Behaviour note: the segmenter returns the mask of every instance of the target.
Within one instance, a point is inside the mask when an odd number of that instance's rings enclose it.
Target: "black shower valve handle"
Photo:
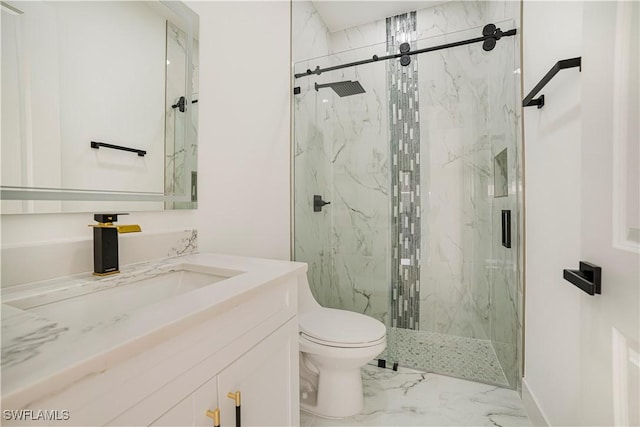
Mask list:
[[[314,195],[313,198],[313,208],[314,212],[320,212],[322,211],[322,207],[331,203],[326,201],[322,200],[322,196],[318,195]]]

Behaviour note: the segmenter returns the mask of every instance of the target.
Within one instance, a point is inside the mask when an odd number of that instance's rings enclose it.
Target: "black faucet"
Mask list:
[[[94,243],[94,275],[102,276],[119,273],[118,238],[118,233],[141,232],[140,225],[113,225],[117,220],[118,215],[129,215],[126,213],[101,213],[99,214],[94,214],[94,220],[99,223],[89,226],[93,227]]]

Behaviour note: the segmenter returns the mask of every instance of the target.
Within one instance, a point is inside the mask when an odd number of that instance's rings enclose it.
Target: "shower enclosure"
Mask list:
[[[519,389],[522,355],[521,211],[521,164],[519,48],[516,37],[502,37],[491,51],[484,51],[482,42],[411,56],[409,60],[393,58],[295,78],[294,113],[294,259],[309,263],[308,279],[315,297],[324,306],[355,311],[377,318],[387,325],[388,349],[380,356],[387,364],[413,368]],[[384,20],[386,41],[294,63],[294,73],[299,74],[370,58],[427,48],[482,36],[483,26],[422,38],[416,11]],[[516,28],[513,20],[493,22],[504,31]]]

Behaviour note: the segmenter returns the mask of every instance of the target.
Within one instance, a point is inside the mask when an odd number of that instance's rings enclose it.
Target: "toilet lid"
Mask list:
[[[370,343],[378,341],[385,336],[386,332],[385,325],[379,321],[363,314],[342,310],[326,308],[320,308],[299,315],[299,323],[301,333],[315,339],[330,343],[349,344]]]

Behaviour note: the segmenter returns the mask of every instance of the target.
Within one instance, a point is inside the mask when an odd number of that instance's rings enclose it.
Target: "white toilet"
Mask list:
[[[303,275],[298,290],[299,315],[300,377],[300,399],[301,409],[316,415],[332,418],[342,418],[356,415],[362,411],[364,402],[361,372],[362,367],[382,352],[386,346],[386,329],[384,323],[365,315],[344,310],[324,308],[316,302],[310,290],[307,278]]]

